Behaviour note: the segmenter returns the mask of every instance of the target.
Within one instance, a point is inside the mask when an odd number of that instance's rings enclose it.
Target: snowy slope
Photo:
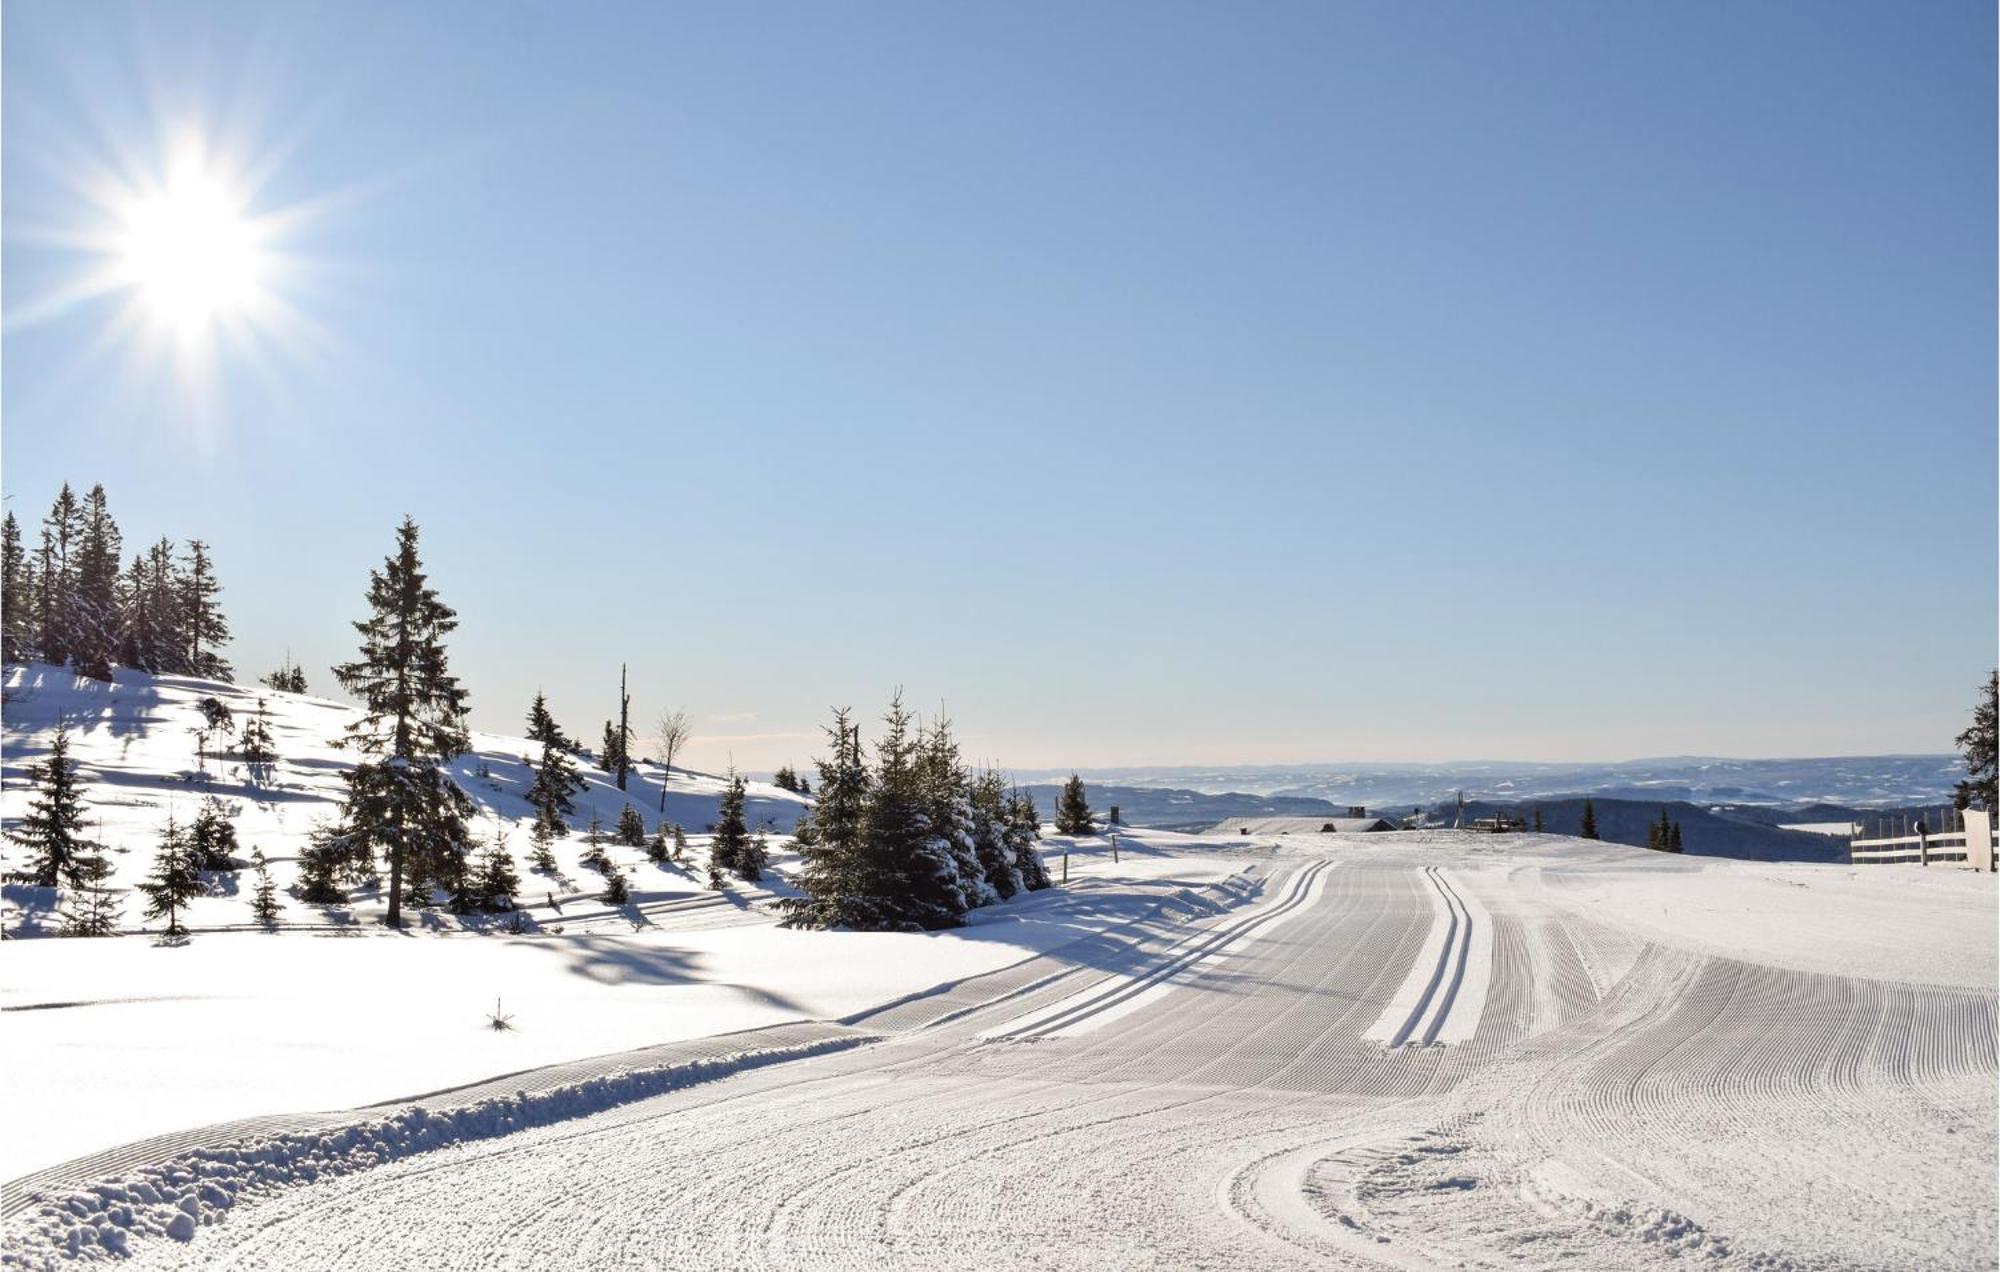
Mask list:
[[[342,702],[220,682],[119,671],[115,685],[79,678],[61,669],[33,664],[6,672],[1,816],[12,831],[33,800],[32,770],[45,758],[58,725],[68,728],[96,838],[104,844],[113,867],[112,887],[129,888],[150,870],[160,827],[170,812],[185,824],[209,795],[221,799],[235,826],[243,858],[261,847],[284,900],[287,924],[342,924],[375,918],[381,907],[369,896],[350,907],[307,907],[285,894],[312,826],[337,817],[343,772],[357,760],[355,752],[337,745],[358,711]],[[603,887],[598,874],[574,866],[583,851],[581,833],[594,812],[609,830],[628,800],[639,808],[650,831],[660,815],[660,765],[642,761],[622,793],[602,769],[581,768],[589,787],[576,797],[575,836],[555,848],[566,878],[540,876],[526,869],[532,811],[525,799],[539,747],[521,738],[475,732],[470,752],[453,763],[453,774],[479,807],[478,834],[506,833],[530,900],[592,894]],[[196,751],[202,699],[213,696],[232,710],[239,728],[264,700],[279,760],[266,775],[253,773],[234,752],[233,739],[218,739],[205,762]],[[697,850],[728,784],[722,776],[676,769],[669,784],[666,817],[688,829]],[[696,879],[686,871],[651,866],[635,849],[608,850],[633,877],[634,901],[642,907],[687,891]],[[0,915],[9,936],[35,935],[53,929],[56,899],[50,892],[9,883]],[[247,872],[223,883],[225,894],[196,900],[187,921],[196,931],[248,923],[251,879]],[[750,826],[778,836],[790,832],[805,801],[772,785],[751,782],[746,809]],[[27,856],[10,838],[0,853],[6,871],[20,870]],[[126,898],[123,927],[142,927],[138,897]],[[437,924],[457,925],[450,915],[432,915]]]

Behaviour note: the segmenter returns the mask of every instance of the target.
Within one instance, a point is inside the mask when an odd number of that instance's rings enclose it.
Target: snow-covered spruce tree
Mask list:
[[[1047,889],[1053,884],[1036,845],[1040,837],[1040,818],[1031,794],[1016,788],[1007,803],[1006,840],[1013,853],[1015,865],[1020,874],[1024,889],[1031,891]]]
[[[134,557],[121,585],[120,661],[128,666],[154,674],[178,674],[187,671],[186,647],[180,616],[180,597],[176,583],[171,542],[163,538]]]
[[[761,879],[761,870],[749,851],[750,845],[745,815],[745,786],[741,777],[732,771],[729,785],[723,797],[710,846],[710,859],[715,866],[744,880],[753,882]]]
[[[1055,821],[1056,832],[1063,835],[1080,836],[1094,834],[1096,829],[1093,815],[1088,805],[1084,783],[1077,774],[1073,773],[1065,784],[1058,800]]]
[[[373,758],[347,772],[346,831],[368,845],[382,844],[391,865],[387,925],[400,926],[406,874],[415,882],[437,878],[439,864],[454,856],[462,861],[472,803],[443,768],[468,746],[464,723],[466,693],[450,673],[444,639],[457,625],[455,613],[428,584],[418,554],[419,527],[407,517],[398,529],[396,550],[371,577],[369,617],[354,624],[362,639],[359,658],[333,670],[343,687],[362,701],[363,716],[348,730],[348,740]]]
[[[10,664],[26,661],[33,653],[31,589],[31,580],[19,524],[12,512],[7,512],[0,520],[0,661]]]
[[[189,540],[187,561],[179,577],[180,615],[187,644],[188,674],[211,679],[229,679],[232,667],[217,652],[231,634],[218,600],[220,589],[203,540]]]
[[[643,847],[646,842],[646,834],[642,816],[634,806],[628,803],[622,809],[614,830],[614,841],[622,846],[635,847]]]
[[[725,879],[719,864],[711,853],[706,868],[706,887],[710,890],[720,891],[726,887]]]
[[[276,691],[302,694],[307,692],[306,677],[302,666],[293,663],[288,650],[284,661],[280,667],[261,678],[261,682]]]
[[[318,826],[310,833],[307,846],[299,851],[298,872],[294,892],[302,902],[317,905],[335,905],[343,903],[347,898],[339,883],[346,843],[345,837],[335,828]]]
[[[969,831],[972,846],[987,883],[999,900],[1009,899],[1021,891],[1023,884],[1015,853],[1007,838],[1008,814],[1005,785],[997,771],[985,770],[972,780],[968,801]]]
[[[837,708],[827,732],[831,754],[816,761],[821,780],[820,798],[802,821],[795,841],[801,864],[793,880],[803,895],[778,901],[787,927],[874,929],[893,926],[891,878],[868,853],[866,822],[869,798],[869,775],[863,760],[859,731],[846,708]]]
[[[586,784],[577,771],[569,751],[554,737],[541,738],[542,749],[526,799],[536,809],[536,825],[544,829],[549,839],[564,837],[569,833],[568,817],[574,814],[573,794],[583,790]]]
[[[876,763],[865,825],[869,853],[895,890],[887,895],[898,926],[934,930],[960,924],[964,910],[956,863],[948,848],[934,834],[929,815],[930,798],[922,769],[917,741],[911,734],[912,718],[897,692],[884,718],[885,730],[876,750]]]
[[[520,891],[521,881],[508,848],[505,831],[500,826],[496,815],[496,826],[478,863],[475,892],[484,908],[496,910],[514,909],[514,899]]]
[[[152,873],[137,888],[147,899],[146,918],[165,918],[168,922],[166,936],[185,935],[185,929],[180,922],[180,915],[186,904],[204,890],[187,838],[170,813],[162,832]]]
[[[260,848],[255,848],[251,859],[256,878],[251,908],[253,916],[259,924],[268,930],[275,929],[281,917],[282,910],[265,856]]]
[[[1974,808],[2000,811],[2000,766],[1996,766],[1996,751],[2000,751],[2000,669],[1989,675],[1974,710],[1972,724],[1956,738],[1956,744],[1963,756],[1967,775],[1955,788],[1954,803],[1959,809]]]
[[[205,797],[194,820],[187,829],[188,849],[196,871],[230,871],[236,869],[235,855],[239,846],[235,829],[220,801],[212,795]]]
[[[27,872],[32,883],[41,887],[81,887],[90,875],[88,846],[82,835],[83,807],[76,763],[70,756],[67,729],[59,727],[37,775],[38,791],[21,823],[16,836],[30,854]]]
[[[645,854],[649,862],[663,865],[670,859],[672,844],[668,824],[663,821],[658,826],[654,834],[645,844]]]
[[[1594,801],[1586,799],[1583,806],[1579,834],[1580,838],[1591,840],[1600,839],[1594,808]]]
[[[120,648],[121,626],[119,585],[123,543],[117,526],[110,513],[102,484],[93,486],[84,503],[81,534],[75,554],[75,592],[71,603],[70,630],[73,663],[78,674],[109,683]]]
[[[948,719],[941,712],[937,720],[919,736],[917,763],[924,790],[933,851],[949,863],[958,899],[956,907],[959,913],[997,901],[999,895],[988,882],[971,837],[970,779],[961,761]]]

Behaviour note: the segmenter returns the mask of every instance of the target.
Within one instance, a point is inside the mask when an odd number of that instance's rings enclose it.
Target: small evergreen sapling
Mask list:
[[[1076,773],[1072,773],[1062,791],[1057,804],[1056,829],[1059,834],[1081,836],[1093,834],[1096,829],[1093,815],[1088,805],[1084,783]]]
[[[170,814],[163,829],[152,874],[137,887],[147,899],[146,917],[167,919],[166,936],[185,935],[186,929],[180,924],[180,914],[188,902],[203,892],[203,884],[196,869],[187,836]]]
[[[538,819],[530,833],[532,847],[529,859],[531,870],[553,876],[559,873],[559,865],[552,851],[553,834],[548,826]]]
[[[646,839],[643,819],[636,807],[628,803],[621,811],[614,832],[614,841],[623,846],[638,848],[645,845]]]
[[[607,863],[607,868],[605,873],[606,887],[601,899],[609,905],[624,906],[631,900],[627,876],[615,864]]]
[[[88,882],[86,843],[82,837],[83,808],[75,761],[70,758],[67,730],[59,727],[41,769],[38,794],[22,821],[18,837],[31,853],[28,870],[32,884],[42,887],[56,887],[60,883],[79,888]]]
[[[123,906],[100,879],[85,886],[71,890],[68,905],[62,912],[62,935],[66,937],[106,937],[115,935]]]
[[[189,846],[197,871],[228,871],[237,869],[235,854],[239,846],[234,827],[220,801],[212,796],[204,799],[201,809],[188,830]]]
[[[268,930],[275,930],[281,917],[281,908],[262,848],[253,849],[252,863],[257,879],[252,902],[252,912],[257,922]]]

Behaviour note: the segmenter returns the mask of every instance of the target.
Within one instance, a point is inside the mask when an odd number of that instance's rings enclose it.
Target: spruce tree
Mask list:
[[[614,864],[610,864],[605,872],[606,886],[601,898],[606,904],[622,907],[630,901],[629,883],[625,874]]]
[[[672,846],[671,857],[678,864],[685,864],[688,859],[688,843],[684,827],[674,823],[671,830]]]
[[[583,866],[601,872],[607,872],[611,864],[604,848],[605,839],[601,819],[594,811],[589,820],[585,836],[586,851],[580,861]]]
[[[1534,807],[1532,817],[1532,828],[1535,833],[1544,833],[1545,827],[1545,821],[1542,808],[1538,805]]]
[[[580,743],[565,735],[554,720],[546,704],[544,695],[539,689],[528,713],[526,737],[530,740],[553,746],[573,755],[579,750]]]
[[[1600,838],[1597,826],[1593,800],[1586,799],[1584,803],[1579,833],[1579,837],[1588,840],[1596,840]]]
[[[215,577],[205,541],[189,540],[187,562],[179,577],[180,615],[187,644],[187,674],[210,679],[229,679],[232,667],[217,652],[231,634],[218,602],[220,586]]]
[[[858,731],[847,709],[839,707],[826,731],[830,745],[830,755],[817,761],[821,796],[800,829],[797,845],[801,866],[792,880],[803,895],[778,901],[785,927],[875,929],[893,925],[893,881],[885,864],[871,856],[865,828],[871,791]]]
[[[245,724],[239,737],[239,751],[246,765],[250,767],[254,775],[261,777],[275,762],[277,757],[268,722],[266,700],[259,696],[256,712]]]
[[[170,540],[162,539],[134,557],[121,585],[123,616],[120,639],[120,660],[131,667],[156,674],[183,674],[189,670],[180,590]]]
[[[220,801],[212,795],[205,797],[200,810],[186,832],[189,855],[197,871],[229,871],[236,868],[234,858],[239,846],[235,829]]]
[[[954,857],[934,833],[930,818],[931,793],[925,780],[917,739],[911,733],[912,719],[898,692],[884,717],[885,729],[876,751],[877,761],[866,823],[869,855],[880,864],[890,886],[886,916],[893,927],[932,930],[955,926],[961,922],[965,904]]]
[[[170,813],[163,830],[152,874],[137,887],[147,899],[146,918],[167,918],[166,936],[184,935],[186,930],[180,923],[180,915],[190,900],[202,893],[203,887],[186,837]]]
[[[39,654],[42,660],[59,666],[69,663],[75,647],[74,615],[76,598],[75,555],[82,538],[84,510],[66,481],[43,523],[37,604]]]
[[[552,851],[552,841],[556,836],[554,830],[538,819],[531,830],[530,839],[532,847],[529,859],[530,868],[535,871],[553,876],[560,873],[559,864]]]
[[[521,882],[508,846],[506,834],[496,813],[494,830],[479,861],[475,891],[485,909],[515,909],[514,899],[520,892]]]
[[[89,938],[115,936],[122,908],[114,893],[99,879],[90,884],[72,889],[67,896],[67,904],[61,912],[63,936]]]
[[[31,579],[18,521],[11,511],[0,518],[0,661],[9,664],[27,661],[33,652]]]
[[[1096,828],[1093,815],[1088,805],[1084,783],[1074,771],[1064,786],[1058,801],[1055,826],[1058,833],[1071,836],[1083,836],[1095,833]]]
[[[924,791],[933,852],[949,863],[958,898],[955,908],[960,913],[998,900],[998,894],[988,882],[971,834],[970,779],[961,761],[948,719],[941,712],[939,718],[919,736],[917,763]]]
[[[418,554],[419,527],[407,517],[398,529],[396,550],[371,577],[369,617],[354,624],[362,639],[359,657],[333,671],[342,686],[362,701],[363,716],[348,730],[349,741],[374,758],[348,771],[347,830],[366,844],[382,844],[391,863],[387,925],[400,927],[405,875],[414,881],[437,877],[437,863],[463,854],[471,802],[443,768],[469,744],[464,727],[466,693],[449,670],[444,638],[458,625],[455,613],[428,584]]]
[[[795,773],[789,765],[781,766],[774,772],[772,781],[775,786],[786,791],[795,792],[797,780]]]
[[[2000,766],[1996,766],[1996,751],[2000,751],[2000,670],[1995,670],[1984,685],[1974,710],[1972,723],[1955,740],[1963,756],[1967,775],[1955,788],[1954,803],[1961,810],[1973,807],[2000,812]]]
[[[536,823],[546,829],[549,838],[563,837],[569,833],[568,817],[575,813],[572,795],[583,790],[586,784],[577,772],[570,754],[555,737],[543,736],[540,760],[526,798],[536,811]]]
[[[667,823],[661,822],[651,839],[647,841],[645,848],[647,859],[654,864],[665,864],[669,859],[671,851],[671,841]]]
[[[972,781],[968,803],[970,839],[986,881],[998,899],[1009,899],[1022,890],[1023,882],[1013,847],[1007,839],[1008,815],[1005,785],[997,772],[986,770]]]
[[[746,881],[758,881],[762,873],[751,854],[745,815],[745,786],[742,778],[732,771],[729,784],[721,803],[717,823],[710,843],[710,860],[719,868],[733,874]]]
[[[75,760],[70,758],[67,730],[59,727],[37,777],[39,791],[21,822],[18,838],[30,853],[28,872],[31,882],[39,887],[82,886],[89,878],[87,845],[82,835],[83,807]]]
[[[1006,840],[1012,851],[1015,866],[1020,875],[1024,889],[1030,891],[1043,890],[1052,886],[1052,881],[1036,845],[1040,837],[1040,818],[1032,797],[1028,792],[1015,789],[1007,805]]]
[[[284,661],[279,668],[265,675],[261,682],[276,691],[302,694],[307,692],[307,684],[303,667],[293,663],[288,650]]]
[[[108,682],[120,649],[121,622],[119,589],[122,545],[119,529],[109,513],[104,487],[95,484],[85,499],[80,537],[76,552],[75,591],[71,604],[70,627],[74,665],[79,675]]]
[[[265,856],[259,847],[252,852],[252,865],[257,877],[252,902],[252,913],[257,922],[268,930],[276,929],[281,917],[281,907]]]
[[[1681,824],[1676,821],[1672,825],[1665,851],[1678,854],[1683,852],[1683,845]]]
[[[614,841],[623,846],[634,847],[643,847],[647,841],[642,816],[634,806],[628,803],[621,810],[614,832]]]

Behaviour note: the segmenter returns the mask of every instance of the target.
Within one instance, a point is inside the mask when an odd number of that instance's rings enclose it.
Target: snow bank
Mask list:
[[[408,1156],[567,1120],[759,1067],[857,1046],[875,1039],[862,1034],[622,1071],[562,1086],[438,1110],[418,1106],[326,1131],[273,1135],[219,1148],[191,1151],[172,1160],[47,1198],[10,1225],[0,1266],[49,1267],[67,1260],[90,1261],[126,1256],[134,1241],[164,1237],[185,1242],[243,1198],[366,1169]]]

